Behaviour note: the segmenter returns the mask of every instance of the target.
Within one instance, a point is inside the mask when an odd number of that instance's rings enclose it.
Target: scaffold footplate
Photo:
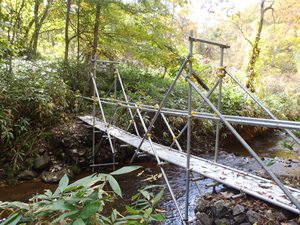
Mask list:
[[[300,211],[295,207],[281,189],[273,181],[236,169],[195,156],[191,156],[190,160],[191,170],[204,176],[205,177],[210,178],[229,187],[239,190],[257,198],[265,201],[300,215]],[[104,122],[96,119],[95,127],[103,132],[107,132],[112,136],[136,148],[140,145],[142,138],[140,137],[125,131],[117,127],[113,126],[106,128]],[[163,160],[184,168],[186,167],[186,154],[177,150],[153,142],[153,146],[158,157]],[[141,147],[141,150],[150,154],[154,155],[149,141],[145,140]],[[300,201],[300,190],[286,186],[297,200]],[[93,121],[92,116],[81,116],[80,119],[89,125],[93,125]]]

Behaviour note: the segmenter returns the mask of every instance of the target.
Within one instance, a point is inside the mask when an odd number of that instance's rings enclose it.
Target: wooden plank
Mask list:
[[[241,191],[253,196],[300,215],[300,211],[295,207],[283,192],[273,181],[251,174],[220,164],[195,156],[191,156],[190,161],[192,171],[219,182],[225,185]],[[163,160],[184,168],[186,167],[186,154],[162,145],[153,142],[153,146],[159,158]],[[126,143],[137,148],[141,142],[142,138],[132,134],[114,126],[107,129],[102,121],[96,120],[96,128],[104,132],[109,132],[109,134]],[[141,150],[152,155],[154,154],[151,148],[149,141],[145,140],[141,148]],[[300,201],[300,190],[286,186],[291,192],[294,197]],[[92,116],[81,116],[80,119],[90,125],[92,125]]]

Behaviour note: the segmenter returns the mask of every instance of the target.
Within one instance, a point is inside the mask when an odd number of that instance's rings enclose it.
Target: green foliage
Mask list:
[[[1,225],[22,223],[28,225],[49,223],[54,224],[78,224],[82,225],[87,224],[130,224],[135,225],[142,224],[146,224],[150,221],[163,221],[164,217],[160,214],[155,213],[155,208],[162,197],[164,189],[160,186],[150,186],[138,191],[140,192],[132,198],[133,206],[127,206],[123,215],[115,209],[112,208],[111,215],[107,216],[103,211],[106,206],[118,196],[121,196],[121,190],[118,184],[115,180],[112,175],[121,175],[141,168],[137,166],[130,166],[124,167],[109,174],[95,174],[85,177],[70,184],[66,175],[61,179],[57,188],[54,192],[46,190],[44,194],[39,194],[34,196],[29,203],[15,202],[0,202],[0,208],[5,212],[9,212],[9,216]],[[154,190],[160,190],[158,194],[154,194]],[[112,191],[107,190],[108,183]]]
[[[75,61],[76,60],[69,60],[67,63],[63,61],[59,61],[54,64],[55,68],[57,68],[57,72],[59,77],[63,79],[64,83],[74,92],[78,91],[82,93],[87,84],[89,76],[89,64]]]
[[[24,157],[34,157],[34,148],[39,140],[39,135],[45,127],[59,121],[66,116],[66,111],[68,108],[69,103],[67,99],[71,93],[69,89],[57,72],[56,64],[43,61],[39,61],[33,62],[20,59],[13,60],[13,73],[10,75],[4,72],[5,68],[2,64],[0,76],[0,94],[1,98],[0,113],[0,142],[3,148],[3,157],[8,157],[8,162],[12,161],[14,171],[30,162],[30,160],[24,161]]]
[[[146,102],[149,104],[154,104],[158,103],[161,99],[166,89],[170,83],[170,79],[164,79],[158,76],[153,72],[148,72],[136,66],[123,66],[120,70],[121,75],[122,73],[122,78],[127,90],[128,94],[133,101],[137,101]]]
[[[68,94],[68,89],[64,82],[58,75],[56,69],[51,66],[51,64],[44,61],[31,62],[19,59],[14,61],[14,65],[13,76],[9,77],[1,73],[1,92],[3,103],[1,106],[1,111],[5,111],[10,110],[13,116],[14,121],[22,120],[26,119],[35,121],[37,123],[47,124],[48,123],[54,121],[58,118],[59,113],[62,113],[67,106],[66,97]],[[24,115],[28,118],[20,118]]]

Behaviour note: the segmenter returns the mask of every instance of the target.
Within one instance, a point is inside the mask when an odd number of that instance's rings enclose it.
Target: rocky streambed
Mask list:
[[[21,172],[17,178],[21,181],[13,188],[6,186],[0,187],[0,201],[7,200],[12,201],[29,199],[31,195],[40,192],[47,188],[54,189],[56,185],[50,183],[56,183],[65,174],[67,174],[75,179],[86,175],[90,173],[91,154],[92,144],[92,129],[88,126],[77,121],[62,125],[53,129],[47,143],[41,147],[40,154],[34,161],[33,166]],[[195,224],[245,224],[284,224],[292,225],[297,224],[296,216],[252,198],[248,196],[243,196],[236,199],[231,197],[237,194],[235,191],[227,189],[221,185],[216,187],[217,193],[211,194],[213,189],[205,186],[213,181],[205,179],[200,182],[201,194],[194,183],[191,184],[190,195],[190,213],[191,218],[196,216]],[[274,173],[280,176],[285,183],[291,186],[300,187],[300,178],[299,180],[300,168],[298,155],[288,150],[287,157],[281,158],[272,157],[274,152],[281,153],[280,148],[280,140],[277,134],[266,138],[261,138],[262,142],[256,141],[250,144],[256,149],[259,148],[260,154],[265,162]],[[119,178],[120,185],[127,188],[125,190],[128,198],[135,193],[138,188],[152,183],[164,184],[164,181],[157,175],[160,171],[155,162],[148,158],[141,158],[139,164],[143,166],[146,172],[140,177],[130,176]],[[230,148],[224,147],[225,151],[221,151],[217,161],[223,164],[232,166],[257,175],[267,177],[267,176],[254,160],[247,156],[240,150],[238,145],[231,145]],[[166,171],[171,185],[174,189],[180,207],[183,211],[185,203],[185,170],[171,165],[166,165]],[[180,219],[170,195],[167,190],[160,206],[163,212],[167,217],[165,224],[180,224]],[[112,157],[110,149],[106,143],[96,146],[96,162],[99,163],[111,162]],[[118,152],[117,159],[121,162],[127,162],[134,149],[126,148]],[[212,152],[205,152],[197,151],[200,156],[209,159],[213,158]],[[96,137],[98,141],[101,137],[101,134],[97,132]],[[101,172],[109,171],[109,169],[100,168]],[[238,154],[228,152],[235,152],[231,149],[235,147]],[[265,152],[261,152],[264,146],[264,142],[266,143]],[[123,143],[116,142],[117,148]],[[275,143],[275,146],[270,144],[270,142]],[[265,154],[269,152],[273,153],[271,154]]]
[[[266,224],[267,225],[295,225],[299,224],[299,219],[292,214],[279,208],[274,207],[256,199],[249,196],[243,195],[235,191],[229,189],[225,189],[220,192],[212,194],[208,194],[198,199],[197,204],[195,210],[197,225],[231,225],[251,225],[255,224],[260,225]]]

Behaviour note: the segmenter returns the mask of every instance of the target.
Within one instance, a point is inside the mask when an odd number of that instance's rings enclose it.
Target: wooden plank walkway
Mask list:
[[[273,181],[232,168],[195,156],[191,156],[190,160],[192,171],[200,174],[205,177],[210,178],[229,187],[239,190],[255,197],[283,208],[300,215],[300,211],[296,208],[277,185]],[[177,150],[155,143],[152,143],[158,156],[163,160],[184,168],[186,167],[186,154]],[[112,136],[132,146],[137,148],[141,142],[142,138],[114,126],[111,126],[107,131]],[[141,148],[141,150],[152,155],[154,154],[151,148],[149,141],[145,140]],[[286,186],[297,200],[300,201],[300,190]],[[106,133],[106,127],[102,121],[96,120],[96,128]],[[87,124],[92,125],[92,116],[83,116],[78,117]]]

